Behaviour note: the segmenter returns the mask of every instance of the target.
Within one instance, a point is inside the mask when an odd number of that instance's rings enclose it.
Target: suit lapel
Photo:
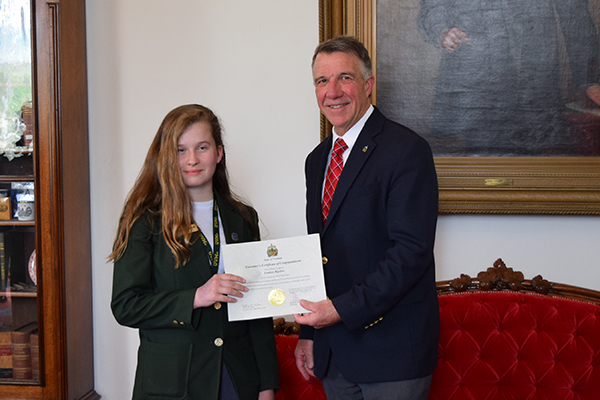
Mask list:
[[[359,173],[377,145],[373,138],[382,130],[385,117],[375,108],[372,114],[366,122],[353,147],[350,155],[344,166],[344,168],[337,185],[332,201],[326,225],[322,231],[325,232],[336,214],[344,199]]]
[[[226,243],[228,244],[241,242],[248,239],[243,237],[244,231],[245,220],[236,210],[233,205],[228,202],[218,192],[216,195],[219,209],[219,213],[222,221],[225,238],[221,238],[222,244]]]
[[[318,165],[316,169],[317,173],[315,177],[312,181],[313,188],[309,193],[312,193],[312,199],[307,199],[309,204],[313,205],[312,209],[308,211],[308,216],[311,220],[309,226],[319,227],[319,232],[323,230],[322,215],[322,195],[325,176],[325,170],[327,166],[328,159],[332,144],[332,137],[330,134],[322,143],[320,149],[320,153],[317,158]]]
[[[191,270],[200,277],[200,282],[205,282],[209,280],[212,276],[212,272],[210,264],[203,244],[200,238],[200,230],[193,232],[191,240],[192,244],[191,246],[192,250],[190,261],[189,261],[187,266],[191,267]],[[195,223],[194,226],[198,229],[197,225]],[[206,231],[202,233],[206,235]],[[212,232],[208,233],[212,235]]]

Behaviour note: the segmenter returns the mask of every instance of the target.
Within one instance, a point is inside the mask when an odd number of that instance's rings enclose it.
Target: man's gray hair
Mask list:
[[[372,63],[368,51],[363,44],[363,43],[354,37],[345,35],[343,36],[338,36],[323,42],[317,46],[314,53],[311,66],[314,66],[315,60],[318,54],[322,53],[331,54],[337,52],[341,52],[356,56],[360,62],[361,71],[365,80],[373,75],[372,68]]]

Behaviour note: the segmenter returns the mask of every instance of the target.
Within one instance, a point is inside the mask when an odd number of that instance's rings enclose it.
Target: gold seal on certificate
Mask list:
[[[243,278],[248,291],[234,303],[228,303],[228,321],[246,320],[308,312],[299,303],[303,299],[315,302],[326,299],[322,258],[319,234],[311,235],[234,244],[226,244],[223,249],[223,261],[226,273],[237,275]]]
[[[284,291],[280,289],[274,289],[269,293],[268,298],[270,303],[275,306],[280,306],[285,303],[286,299],[286,296]]]

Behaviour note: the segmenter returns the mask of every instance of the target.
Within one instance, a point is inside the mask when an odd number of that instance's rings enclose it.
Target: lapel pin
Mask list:
[[[238,236],[237,233],[232,233],[231,236],[234,241],[237,241],[238,240]]]
[[[366,153],[368,149],[368,145],[367,145],[363,147],[362,151],[365,153]]]

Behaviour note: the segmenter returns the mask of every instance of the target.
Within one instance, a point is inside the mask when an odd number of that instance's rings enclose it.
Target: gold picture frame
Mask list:
[[[440,193],[439,213],[454,214],[548,214],[600,215],[600,157],[592,156],[570,157],[539,157],[435,157]],[[343,34],[355,36],[365,44],[372,57],[374,73],[377,80],[377,41],[376,0],[319,0],[320,34],[321,41]],[[321,131],[322,138],[332,130],[329,124],[322,116]],[[372,96],[373,104],[377,102],[376,84]]]

